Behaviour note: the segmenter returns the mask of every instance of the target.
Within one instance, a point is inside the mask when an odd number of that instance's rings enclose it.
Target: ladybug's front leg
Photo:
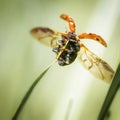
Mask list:
[[[107,47],[107,44],[104,39],[100,36],[96,34],[90,33],[83,33],[79,35],[78,34],[78,38],[83,39],[89,39],[94,40],[100,43],[104,46]]]

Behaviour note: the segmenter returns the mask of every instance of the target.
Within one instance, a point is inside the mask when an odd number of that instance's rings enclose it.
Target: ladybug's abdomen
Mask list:
[[[66,45],[65,50],[63,50],[58,58],[58,64],[62,66],[71,64],[76,58],[77,56],[77,52],[79,51],[80,47],[77,42],[70,41],[67,43],[67,47]]]
[[[58,64],[62,66],[71,64],[76,58],[77,57],[77,53],[73,53],[69,54],[65,51],[63,51],[59,57],[58,60]]]
[[[67,36],[62,36],[62,40],[59,40],[58,42],[58,46],[54,48],[53,47],[53,51],[59,56],[57,56],[58,64],[61,66],[68,65],[70,64],[76,59],[78,51],[80,50],[80,46],[78,40],[76,40],[76,35],[74,33],[70,32],[69,32]]]

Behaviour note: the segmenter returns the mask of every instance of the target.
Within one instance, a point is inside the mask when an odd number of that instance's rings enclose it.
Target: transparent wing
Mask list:
[[[30,32],[32,35],[34,37],[39,41],[45,45],[49,46],[50,47],[56,47],[57,43],[57,41],[60,37],[60,33],[56,32],[53,30],[49,28],[45,27],[35,27],[37,28],[33,28]]]
[[[94,76],[105,81],[106,82],[110,83],[114,74],[114,72],[112,68],[103,60],[90,51],[89,49],[82,44],[81,43],[81,48],[79,53],[78,54],[78,58],[79,60],[85,68],[89,70]]]

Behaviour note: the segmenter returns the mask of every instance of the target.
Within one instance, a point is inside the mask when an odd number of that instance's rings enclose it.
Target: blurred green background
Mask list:
[[[50,64],[55,57],[55,54],[51,50],[51,49],[40,44],[32,38],[29,32],[32,28],[39,26],[45,26],[58,31],[64,32],[68,26],[64,21],[59,18],[61,13],[66,13],[74,18],[76,23],[77,28],[77,33],[79,34],[83,32],[93,32],[99,34],[105,38],[108,43],[108,48],[104,49],[103,47],[100,48],[103,52],[104,59],[112,66],[114,70],[116,69],[120,58],[120,17],[119,0],[55,0],[0,0],[0,120],[10,120],[15,112],[19,104],[25,93],[34,80],[46,66]],[[19,117],[19,120],[81,120],[95,120],[99,112],[100,108],[105,96],[109,86],[105,83],[101,81],[87,80],[83,77],[85,83],[78,83],[82,81],[81,76],[82,71],[85,71],[85,76],[89,73],[84,70],[79,64],[76,59],[76,62],[69,66],[65,67],[60,67],[56,64],[54,65],[40,83],[36,87],[34,91]],[[119,116],[120,110],[117,110],[115,106],[120,107],[120,104],[114,104],[113,108],[113,113],[110,120],[119,120]],[[86,93],[84,97],[80,97],[82,93]],[[120,100],[119,95],[116,101]],[[87,83],[87,88],[83,88]],[[81,92],[82,87],[85,92]]]

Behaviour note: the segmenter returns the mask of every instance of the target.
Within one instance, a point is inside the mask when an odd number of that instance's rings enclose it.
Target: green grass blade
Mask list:
[[[119,88],[120,84],[120,63],[115,74],[115,75],[113,79],[113,83],[112,81],[111,85],[107,94],[104,102],[99,115],[98,118],[98,120],[104,120],[105,116],[106,116],[110,106]]]
[[[51,66],[50,66],[46,68],[35,80],[26,93],[22,100],[15,113],[12,119],[13,120],[17,120],[18,117],[24,106],[31,94],[33,90],[37,84],[46,73],[49,69]]]

